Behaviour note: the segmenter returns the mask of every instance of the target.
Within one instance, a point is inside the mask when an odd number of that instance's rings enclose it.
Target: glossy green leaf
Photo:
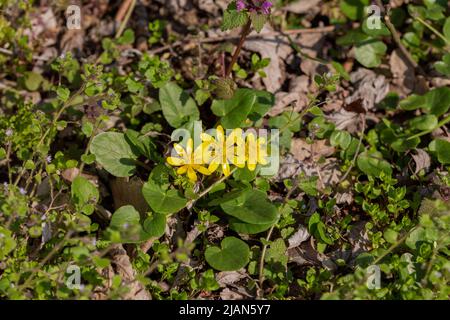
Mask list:
[[[193,98],[190,97],[183,89],[173,82],[169,82],[159,89],[159,98],[162,111],[165,118],[172,127],[177,128],[190,121],[199,119],[199,112],[196,104]]]
[[[94,137],[90,147],[90,152],[95,155],[97,162],[104,167],[104,169],[113,175],[119,177],[127,177],[133,175],[136,169],[135,162],[137,155],[132,149],[129,143],[127,142],[123,133],[111,132],[104,132]]]
[[[169,214],[174,213],[182,209],[186,205],[187,201],[180,193],[178,190],[172,189],[164,189],[164,187],[151,180],[149,180],[143,187],[142,192],[145,199],[149,205],[155,212],[165,214]]]
[[[208,264],[215,269],[221,271],[231,271],[238,270],[242,268],[248,263],[250,251],[248,245],[243,241],[237,238],[233,237],[226,237],[221,243],[221,247],[208,247],[205,251],[205,258]]]

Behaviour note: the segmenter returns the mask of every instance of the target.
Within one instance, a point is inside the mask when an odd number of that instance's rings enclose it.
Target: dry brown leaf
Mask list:
[[[288,249],[293,248],[298,246],[302,243],[309,239],[310,235],[307,229],[307,228],[302,225],[299,225],[299,229],[288,239],[288,243],[289,243]]]
[[[245,269],[241,269],[237,271],[230,271],[220,272],[216,274],[216,280],[221,287],[225,287],[231,284],[237,283],[241,280],[246,278],[247,276]]]
[[[220,294],[220,298],[223,300],[241,300],[245,297],[244,296],[231,290],[227,288],[226,288],[222,290]]]
[[[327,157],[333,155],[335,152],[335,148],[329,145],[327,139],[321,140],[315,140],[312,144],[308,144],[305,139],[298,138],[294,138],[291,142],[291,146],[290,151],[294,156],[297,160],[302,161],[310,158],[313,153],[313,160],[318,161],[322,157]]]
[[[320,7],[317,5],[322,1],[320,0],[297,0],[297,1],[290,3],[286,6],[283,9],[290,12],[298,14],[301,14],[306,13],[311,10],[314,9],[320,10]]]
[[[416,174],[423,170],[427,171],[429,168],[431,164],[431,159],[429,155],[425,150],[421,149],[416,149],[417,153],[412,155],[413,160],[414,159],[416,167],[414,173]]]
[[[270,58],[270,64],[264,70],[268,76],[262,79],[267,91],[274,93],[280,89],[285,79],[284,64],[283,60],[287,58],[292,52],[292,48],[281,36],[275,35],[273,36],[269,36],[262,38],[249,38],[244,44],[244,48],[247,50],[259,53],[262,58]],[[261,32],[271,32],[274,30],[266,25]]]
[[[393,83],[397,86],[399,91],[405,96],[409,94],[410,92],[414,90],[415,84],[415,73],[413,69],[407,61],[403,56],[400,49],[395,49],[391,54],[389,62],[391,71],[393,76]]]
[[[125,300],[151,300],[151,295],[140,282],[136,280],[136,271],[134,270],[129,257],[121,244],[115,244],[112,248],[109,253],[111,260],[111,264],[116,274],[121,276],[123,285],[128,287],[130,290],[124,297]]]

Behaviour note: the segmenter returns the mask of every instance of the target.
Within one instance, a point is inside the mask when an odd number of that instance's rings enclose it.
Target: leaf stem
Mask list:
[[[435,127],[429,130],[423,131],[407,138],[407,140],[411,140],[425,135],[431,133],[435,130],[441,127],[450,122],[450,115],[449,115],[438,123]]]

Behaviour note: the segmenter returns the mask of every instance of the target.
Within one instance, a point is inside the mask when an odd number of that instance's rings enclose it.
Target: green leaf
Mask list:
[[[164,214],[155,213],[150,217],[147,218],[144,222],[143,226],[144,230],[149,236],[158,238],[165,234],[166,220],[166,215]]]
[[[425,115],[417,117],[416,117],[410,120],[409,123],[410,127],[413,129],[421,131],[432,130],[437,127],[438,123],[438,118],[434,115]]]
[[[238,11],[235,9],[235,5],[230,5],[224,12],[222,25],[221,26],[221,30],[224,31],[230,30],[236,28],[243,26],[247,23],[249,18],[247,13],[243,11]]]
[[[440,139],[436,139],[435,141],[434,139],[435,146],[434,144],[435,151],[437,155],[438,161],[443,164],[450,164],[450,142]]]
[[[418,227],[410,233],[405,242],[406,245],[410,248],[414,250],[418,249],[418,243],[427,241],[426,240],[426,230],[422,227]]]
[[[24,73],[24,84],[26,89],[30,91],[37,91],[41,85],[44,79],[41,74],[34,72],[28,72]]]
[[[81,176],[77,176],[73,181],[71,187],[71,195],[72,199],[79,209],[84,213],[88,215],[92,214],[94,210],[93,204],[97,203],[99,199],[99,192],[96,186],[94,185],[88,180]]]
[[[369,0],[342,0],[340,3],[340,7],[342,11],[346,16],[352,20],[358,20],[362,19],[365,13],[364,8],[369,4]]]
[[[249,262],[249,258],[250,252],[248,245],[243,241],[237,238],[233,237],[226,237],[221,243],[221,248],[217,247],[210,247],[205,250],[205,258],[208,264],[215,269],[221,271],[232,271],[240,269],[244,267]]]
[[[94,137],[90,147],[90,152],[95,155],[97,162],[105,168],[111,174],[118,177],[127,177],[133,175],[135,171],[135,161],[137,156],[133,151],[131,147],[127,142],[123,133],[111,132],[104,132]]]
[[[267,196],[263,191],[249,189],[244,191],[237,197],[228,201],[224,202],[220,205],[224,212],[244,222],[252,224],[266,224],[275,223],[277,219],[277,208],[267,200]]]
[[[387,161],[382,158],[382,154],[379,152],[366,152],[368,151],[362,153],[358,156],[357,163],[358,166],[361,171],[368,175],[378,177],[382,171],[390,177],[392,173],[392,169],[390,165]]]
[[[398,235],[398,232],[397,232],[392,229],[388,228],[384,231],[383,236],[387,242],[392,244],[396,243]]]
[[[118,43],[123,45],[128,44],[133,44],[135,40],[135,35],[133,30],[131,29],[126,29],[123,34],[118,40]]]
[[[155,212],[165,214],[169,214],[174,213],[182,209],[186,205],[187,201],[180,193],[178,190],[170,189],[166,190],[162,186],[151,180],[149,180],[143,187],[142,192],[145,199],[149,205]]]
[[[439,61],[434,64],[435,69],[442,74],[447,76],[450,77],[450,53],[446,53],[442,58],[442,61]]]
[[[399,105],[401,109],[410,111],[425,107],[426,105],[426,101],[424,97],[416,94],[412,94],[406,98],[401,101],[400,101]]]
[[[61,101],[65,102],[69,99],[70,95],[70,90],[66,88],[62,87],[58,87],[56,91],[58,97]]]
[[[245,234],[255,234],[260,233],[269,229],[273,224],[274,223],[264,224],[251,224],[247,223],[235,218],[231,217],[229,220],[229,225],[231,229],[232,230],[238,233]]]
[[[428,92],[425,96],[426,105],[430,112],[438,117],[444,114],[449,110],[450,106],[450,87],[439,87],[441,88],[436,88]]]
[[[450,17],[446,17],[448,18],[446,19],[443,27],[443,33],[448,42],[450,43]]]
[[[335,130],[330,137],[330,143],[332,146],[339,147],[344,150],[348,148],[350,145],[352,137],[351,136],[347,131]]]
[[[233,128],[240,127],[242,123],[246,120],[256,100],[256,96],[252,90],[246,90],[238,89],[235,93],[232,99],[224,100],[217,100],[213,101],[211,108],[213,113],[217,116],[221,117],[221,122],[224,128],[229,129]]]
[[[115,211],[111,218],[110,228],[119,232],[121,236],[121,243],[138,243],[146,240],[152,237],[146,233],[143,229],[140,223],[140,216],[138,211],[136,211],[134,207],[130,205],[126,205],[121,207]]]
[[[363,32],[370,36],[374,37],[385,36],[390,36],[391,34],[389,30],[386,26],[381,20],[381,18],[379,18],[380,28],[376,28],[370,29],[370,24],[369,26],[370,20],[368,19],[374,19],[372,18],[367,18],[363,21],[362,26],[362,28]]]
[[[165,118],[172,127],[177,128],[190,121],[199,120],[199,111],[193,98],[192,98],[176,84],[172,82],[167,82],[164,86],[160,88],[159,95],[160,102],[162,111]]]
[[[267,20],[267,16],[263,14],[258,14],[254,12],[252,13],[250,13],[250,18],[252,22],[252,25],[256,32],[259,33],[260,33],[264,26]]]
[[[378,66],[381,64],[381,60],[385,55],[387,50],[387,46],[381,41],[368,40],[370,41],[365,42],[362,44],[356,46],[355,51],[355,57],[359,63],[368,68],[373,68]]]

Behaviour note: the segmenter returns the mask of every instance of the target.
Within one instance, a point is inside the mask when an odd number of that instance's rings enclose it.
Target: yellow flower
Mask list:
[[[229,176],[231,173],[231,164],[241,168],[245,167],[245,142],[242,137],[242,129],[238,128],[234,129],[228,136],[225,135],[223,127],[219,125],[216,130],[216,138],[206,133],[201,133],[201,139],[207,148],[205,155],[206,160],[209,164],[208,169],[212,174],[220,165],[225,176]]]
[[[187,143],[186,150],[180,144],[174,144],[174,148],[179,157],[168,157],[167,161],[170,165],[179,167],[177,170],[177,174],[182,175],[186,173],[190,181],[196,182],[198,177],[197,176],[196,171],[201,173],[205,175],[210,175],[212,172],[202,165],[203,154],[205,145],[203,144],[199,145],[193,152],[193,140],[190,138]]]
[[[262,165],[268,164],[267,157],[268,157],[267,152],[266,139],[262,137],[257,139],[253,133],[249,133],[246,137],[246,152],[247,166],[250,171],[254,171],[258,163]]]

